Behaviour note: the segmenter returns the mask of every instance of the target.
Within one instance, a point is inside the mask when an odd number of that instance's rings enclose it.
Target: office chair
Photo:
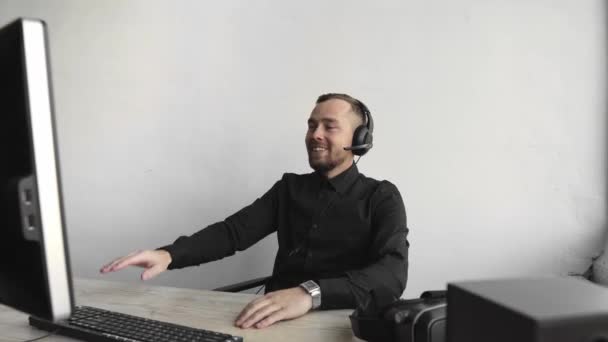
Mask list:
[[[270,279],[270,275],[265,277],[261,277],[248,280],[241,282],[220,287],[213,289],[213,291],[232,292],[239,292],[256,287],[265,285],[266,281]]]

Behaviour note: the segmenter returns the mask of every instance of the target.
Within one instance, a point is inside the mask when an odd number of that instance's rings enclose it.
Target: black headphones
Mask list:
[[[345,150],[350,150],[355,155],[361,156],[367,153],[373,146],[373,130],[374,126],[372,117],[371,113],[364,103],[356,99],[356,105],[363,114],[365,118],[365,123],[357,127],[354,132],[352,142],[352,146],[348,147],[344,147]]]

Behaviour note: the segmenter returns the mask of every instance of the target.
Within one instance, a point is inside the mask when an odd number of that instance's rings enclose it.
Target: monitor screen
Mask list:
[[[62,205],[60,178],[55,134],[46,30],[45,22],[32,19],[19,19],[0,28],[0,303],[7,305],[32,315],[56,321],[68,317],[73,307],[73,297]]]

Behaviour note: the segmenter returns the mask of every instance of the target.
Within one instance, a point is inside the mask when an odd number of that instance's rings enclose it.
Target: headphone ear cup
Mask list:
[[[371,136],[371,134],[369,134],[368,128],[363,125],[359,125],[354,132],[353,137],[352,146],[354,146],[363,145],[367,143]],[[365,154],[369,149],[365,148],[367,149],[360,149],[352,150],[352,153],[360,156]]]
[[[366,133],[365,140],[364,144],[372,144],[373,142],[373,133],[368,128]]]

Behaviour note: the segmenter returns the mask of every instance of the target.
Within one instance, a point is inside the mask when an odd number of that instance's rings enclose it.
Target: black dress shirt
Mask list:
[[[276,230],[279,246],[271,279],[266,283],[266,292],[298,286],[302,281],[313,280],[320,284],[322,303],[320,309],[353,308],[374,290],[382,289],[399,298],[406,286],[408,263],[408,246],[405,208],[399,192],[395,185],[387,181],[378,181],[359,173],[354,163],[350,168],[329,181],[316,172],[304,175],[286,174],[267,192],[251,204],[222,221],[211,225],[188,237],[181,236],[171,245],[161,248],[171,253],[172,261],[168,269],[181,268],[220,259],[246,249]]]

